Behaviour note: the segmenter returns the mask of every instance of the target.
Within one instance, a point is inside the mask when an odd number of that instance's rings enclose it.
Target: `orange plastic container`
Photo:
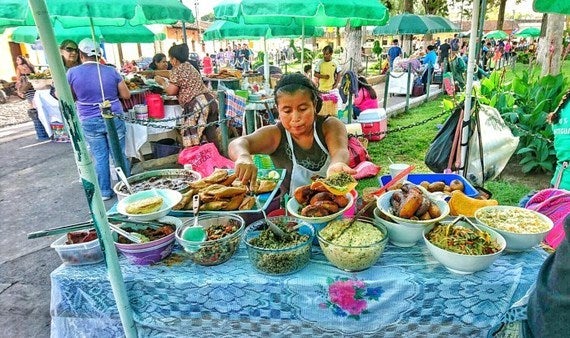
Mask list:
[[[146,95],[146,101],[148,109],[148,118],[157,119],[162,119],[165,117],[164,104],[162,97],[158,94],[151,93]]]

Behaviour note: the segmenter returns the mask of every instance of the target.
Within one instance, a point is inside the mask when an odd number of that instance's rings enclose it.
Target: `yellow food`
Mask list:
[[[156,211],[160,210],[163,204],[163,198],[158,196],[154,196],[136,201],[131,203],[126,206],[126,212],[130,214],[145,214],[152,213]]]
[[[469,217],[473,217],[476,211],[482,207],[489,206],[498,205],[498,201],[493,199],[487,200],[481,200],[469,197],[459,190],[456,190],[451,193],[451,198],[448,203],[450,207],[450,214],[454,216],[463,215]]]

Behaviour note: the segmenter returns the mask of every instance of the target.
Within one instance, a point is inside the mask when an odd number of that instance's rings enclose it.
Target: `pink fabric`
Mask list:
[[[353,168],[357,171],[357,174],[354,174],[353,177],[358,180],[359,179],[376,176],[380,170],[380,166],[377,165],[369,161],[362,161],[364,162],[360,162],[356,167]]]
[[[234,162],[220,155],[216,147],[213,143],[208,143],[186,148],[179,153],[178,162],[183,165],[188,164],[192,164],[192,169],[200,173],[204,178],[212,173],[213,173],[216,168],[229,169],[233,169],[234,165]]]
[[[354,105],[355,106],[357,107],[362,111],[369,109],[374,109],[378,108],[378,101],[375,99],[370,98],[370,96],[367,90],[363,88],[360,88],[358,92],[358,96],[355,98]]]
[[[564,225],[564,221],[567,216],[570,215],[570,191],[552,188],[550,189],[545,189],[540,191],[530,198],[525,207],[525,208],[536,211],[548,217],[553,221],[554,225],[553,229],[546,235],[545,240],[551,247],[555,248],[565,239]]]

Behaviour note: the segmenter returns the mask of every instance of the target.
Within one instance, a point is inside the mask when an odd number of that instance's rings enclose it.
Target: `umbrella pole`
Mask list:
[[[263,40],[264,54],[264,71],[265,87],[266,95],[270,87],[270,70],[269,59],[267,51],[267,47],[266,40],[267,40],[264,36]]]
[[[478,20],[480,12],[480,1],[473,1],[473,10],[472,14],[473,19],[471,22],[471,31],[469,41],[469,49],[467,71],[467,75],[464,104],[463,125],[461,136],[461,157],[460,166],[458,170],[459,175],[464,175],[465,164],[468,150],[469,124],[471,114],[472,102],[474,69],[476,65],[477,36],[478,24]]]
[[[80,175],[101,247],[105,256],[110,282],[126,337],[137,337],[137,333],[123,278],[118,261],[117,255],[111,235],[104,204],[101,197],[101,192],[96,177],[95,169],[87,148],[78,120],[70,88],[66,80],[64,67],[49,18],[45,0],[28,0],[42,41],[58,94],[63,117],[66,127],[71,139],[76,162]]]
[[[305,20],[303,17],[302,22],[302,32],[301,37],[302,41],[301,50],[301,72],[305,71],[304,70],[304,47],[305,29]]]

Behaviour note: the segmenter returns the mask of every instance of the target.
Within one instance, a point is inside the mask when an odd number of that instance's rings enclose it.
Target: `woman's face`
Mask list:
[[[24,63],[21,57],[17,57],[16,59],[16,63],[19,65],[23,64]]]
[[[64,47],[60,49],[60,52],[63,57],[66,61],[74,62],[78,60],[78,49],[77,45],[71,43],[67,43]]]
[[[166,57],[162,59],[156,64],[157,71],[158,70],[167,70],[168,68],[168,62],[166,58]]]
[[[315,119],[315,107],[310,95],[307,91],[299,90],[292,94],[288,93],[284,93],[278,94],[278,104],[279,118],[286,130],[288,130],[291,135],[298,136],[308,133],[312,133],[313,124]]]

